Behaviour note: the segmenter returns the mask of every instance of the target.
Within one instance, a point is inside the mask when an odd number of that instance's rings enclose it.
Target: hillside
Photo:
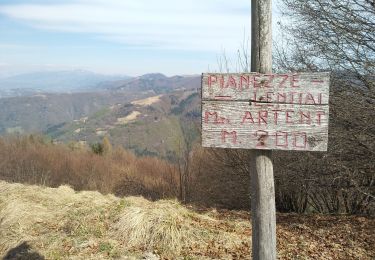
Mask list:
[[[186,259],[250,259],[251,243],[251,227],[248,213],[240,211],[217,211],[213,209],[197,209],[183,206],[172,200],[148,201],[140,197],[131,197],[119,198],[112,195],[102,195],[97,192],[77,192],[66,186],[55,188],[46,188],[7,183],[0,180],[0,256],[4,259],[73,259],[111,259],[115,258],[128,259],[175,259],[179,257]],[[375,224],[374,220],[362,217],[278,214],[277,220],[278,250],[278,259],[373,259],[375,255],[374,245],[375,241],[372,231]]]
[[[90,143],[99,142],[104,136],[108,136],[113,144],[120,145],[132,150],[138,154],[159,156],[173,160],[176,158],[177,153],[181,152],[185,148],[186,144],[192,143],[198,136],[200,113],[200,101],[198,92],[194,90],[183,90],[161,95],[157,95],[132,101],[127,103],[121,103],[104,108],[93,114],[69,124],[44,132],[59,141],[67,142],[72,140]]]
[[[9,133],[28,133],[41,132],[49,134],[60,135],[56,132],[61,128],[70,127],[71,123],[82,120],[90,115],[102,117],[108,110],[128,103],[132,101],[154,96],[163,93],[168,93],[178,90],[196,90],[199,86],[199,77],[182,77],[178,76],[169,78],[158,74],[148,74],[131,80],[115,81],[109,81],[97,86],[98,91],[71,93],[46,93],[31,89],[29,89],[26,96],[22,96],[23,92],[14,88],[11,92],[21,96],[17,97],[0,98],[0,134]],[[138,84],[143,81],[147,82],[146,86]],[[105,126],[99,126],[96,128],[105,128]],[[162,80],[158,79],[162,76]]]
[[[29,133],[46,131],[47,129],[56,127],[56,125],[62,125],[85,116],[98,110],[105,106],[109,106],[118,102],[125,102],[135,98],[142,97],[142,94],[131,93],[127,94],[123,93],[99,92],[94,92],[90,93],[56,94],[44,94],[42,93],[27,97],[0,98],[0,134],[17,132],[22,133]]]

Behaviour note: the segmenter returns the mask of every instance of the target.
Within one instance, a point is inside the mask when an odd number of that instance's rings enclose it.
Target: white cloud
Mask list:
[[[133,48],[168,49],[196,50],[205,51],[209,50],[217,52],[223,47],[230,50],[236,49],[243,37],[244,30],[248,30],[250,25],[250,0],[233,1],[215,0],[206,0],[202,1],[194,0],[187,1],[165,0],[152,1],[148,0],[75,0],[68,3],[50,4],[28,4],[0,5],[0,13],[14,19],[21,20],[36,28],[57,31],[79,33],[89,33],[106,40],[121,43]]]

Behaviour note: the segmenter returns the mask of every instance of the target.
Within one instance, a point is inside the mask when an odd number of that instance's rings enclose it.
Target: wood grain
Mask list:
[[[248,102],[208,101],[202,101],[202,146],[207,147],[238,148],[276,150],[323,151],[327,151],[328,135],[328,127],[329,113],[327,105],[304,105],[251,103],[250,106]]]
[[[276,219],[275,196],[272,155],[272,150],[254,150],[252,160],[250,163],[251,191],[251,208],[252,230],[252,256],[254,260],[275,260],[277,255],[276,250]],[[256,72],[265,73],[272,73],[272,0],[251,0],[251,19],[252,23],[251,40],[252,45],[251,52],[251,70]]]
[[[232,74],[223,74],[207,73],[202,75],[202,100],[216,100],[239,101],[247,101],[251,100],[261,102],[284,103],[292,103],[299,104],[300,102],[310,104],[329,104],[329,93],[330,73],[309,73],[287,74],[264,74],[254,73]],[[300,94],[303,94],[301,101]],[[286,95],[286,100],[282,97]]]
[[[329,97],[330,73],[268,74],[253,73],[223,74],[202,74],[202,146],[207,147],[236,148],[270,150],[327,151],[328,141]],[[261,132],[266,136],[263,141],[264,145],[258,145]],[[226,139],[228,135],[233,136],[235,132],[235,140]]]

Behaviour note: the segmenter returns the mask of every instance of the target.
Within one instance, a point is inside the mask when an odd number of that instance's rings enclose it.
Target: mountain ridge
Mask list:
[[[3,78],[0,78],[0,91],[4,92],[6,91],[18,89],[19,91],[24,89],[27,90],[33,90],[36,92],[57,92],[61,93],[68,92],[76,92],[86,90],[97,90],[99,83],[132,78],[125,75],[106,75],[84,70],[62,70],[60,71],[41,71],[25,73],[15,75]]]

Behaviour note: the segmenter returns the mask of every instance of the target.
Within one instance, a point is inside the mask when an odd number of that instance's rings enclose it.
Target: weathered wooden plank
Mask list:
[[[329,95],[330,73],[273,74],[245,73],[247,74],[202,74],[202,146],[213,147],[259,149],[297,150],[312,151],[326,151],[328,140]],[[257,140],[259,133],[265,133],[267,142],[260,146]],[[225,136],[229,134],[236,135],[236,141],[228,142]],[[280,144],[281,134],[285,135],[286,143]],[[297,139],[299,135],[303,135],[303,147]]]
[[[202,146],[207,147],[238,148],[257,149],[297,150],[302,151],[326,151],[328,140],[328,129],[329,111],[327,105],[303,105],[281,104],[265,104],[244,102],[210,101],[202,101]]]
[[[307,73],[285,74],[264,74],[254,73],[232,74],[222,74],[208,73],[202,75],[202,99],[206,100],[247,101],[251,100],[261,102],[282,103],[318,105],[329,103],[329,93],[330,73]]]

